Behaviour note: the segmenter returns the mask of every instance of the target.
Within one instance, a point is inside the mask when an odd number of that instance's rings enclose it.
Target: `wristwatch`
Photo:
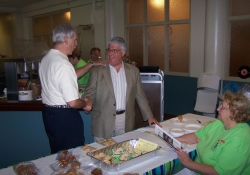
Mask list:
[[[91,63],[92,67],[94,67],[94,62],[92,60]]]

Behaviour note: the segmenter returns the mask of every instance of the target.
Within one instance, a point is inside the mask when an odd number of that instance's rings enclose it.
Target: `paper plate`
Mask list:
[[[172,122],[171,123],[178,125],[183,125],[188,123],[188,119],[185,118],[184,117],[182,121],[179,121],[178,118],[173,118],[169,120]]]
[[[184,131],[191,133],[189,132],[194,132],[202,128],[203,126],[200,124],[187,124],[183,126],[183,130],[186,130]]]
[[[179,128],[173,128],[169,130],[170,135],[174,136],[172,137],[177,137],[181,136],[185,134],[185,131],[183,129]]]

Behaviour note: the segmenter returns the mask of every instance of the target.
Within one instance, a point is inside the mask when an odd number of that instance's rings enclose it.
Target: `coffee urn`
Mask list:
[[[16,102],[20,100],[27,100],[24,98],[19,99],[20,95],[20,90],[18,86],[18,81],[23,74],[28,75],[28,80],[29,82],[33,82],[38,79],[39,79],[38,71],[41,59],[49,50],[49,48],[46,42],[37,42],[29,40],[19,39],[15,39],[14,43],[18,51],[21,56],[20,58],[5,58],[4,60],[5,76],[7,92],[7,98],[8,102]],[[30,96],[30,92],[26,89],[24,89],[28,92],[23,91],[21,92]]]

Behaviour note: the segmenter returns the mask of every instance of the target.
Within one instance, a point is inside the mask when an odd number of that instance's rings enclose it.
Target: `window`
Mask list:
[[[53,29],[58,25],[62,23],[69,23],[70,21],[70,12],[58,12],[60,13],[50,14],[45,16],[35,17],[33,19],[33,37],[35,41],[46,41],[49,47],[52,47],[52,40],[51,42],[52,33]]]
[[[159,66],[160,69],[166,72],[174,72],[189,73],[189,51],[190,29],[190,0],[126,0],[126,23],[127,55],[129,60],[137,63],[137,66]]]
[[[246,66],[250,67],[250,54],[249,50],[250,46],[250,10],[249,5],[250,7],[250,1],[248,0],[230,0],[229,3],[229,14],[228,18],[229,22],[229,43],[230,41],[229,56],[230,63],[229,68],[229,76],[234,77],[238,77],[238,71],[241,66]]]

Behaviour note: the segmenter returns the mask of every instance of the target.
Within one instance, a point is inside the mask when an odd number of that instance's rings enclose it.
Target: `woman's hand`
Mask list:
[[[180,161],[184,166],[189,167],[189,166],[193,161],[188,155],[186,152],[179,148],[176,148],[176,151],[174,148],[174,150],[177,154],[177,156]]]
[[[104,61],[96,61],[94,62],[94,66],[106,66],[107,60],[102,60]]]

